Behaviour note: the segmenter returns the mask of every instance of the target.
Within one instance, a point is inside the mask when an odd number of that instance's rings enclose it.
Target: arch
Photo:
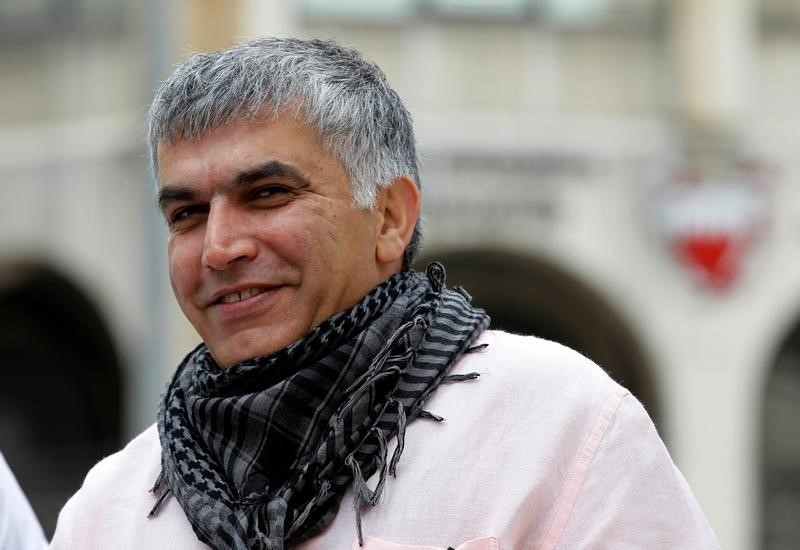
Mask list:
[[[121,441],[122,381],[120,362],[107,327],[98,310],[82,290],[55,270],[41,264],[16,262],[0,264],[0,360],[3,382],[0,386],[0,447],[31,502],[47,534],[52,534],[58,512],[65,501],[80,485],[88,469],[100,458],[116,449]]]
[[[800,548],[800,524],[797,520],[800,515],[800,439],[797,426],[800,422],[800,321],[797,321],[784,337],[773,359],[764,387],[763,402],[761,414],[761,508],[762,526],[760,547],[766,550],[781,550],[785,548]]]
[[[448,286],[461,285],[472,295],[474,304],[485,309],[492,318],[492,327],[517,333],[530,334],[559,342],[582,353],[604,368],[612,377],[627,387],[644,405],[654,420],[658,419],[658,397],[651,375],[650,367],[633,333],[618,314],[591,288],[575,276],[545,260],[530,256],[495,250],[441,251],[429,257],[443,263],[447,271]],[[424,258],[418,265],[423,266],[427,263]]]

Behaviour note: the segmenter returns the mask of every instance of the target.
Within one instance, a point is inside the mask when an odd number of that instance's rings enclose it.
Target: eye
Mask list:
[[[169,216],[168,220],[170,227],[173,227],[189,220],[195,216],[207,213],[209,207],[201,205],[188,205],[182,207],[176,208]]]
[[[281,206],[290,200],[292,196],[292,189],[287,186],[279,184],[270,184],[256,187],[249,195],[248,199],[257,205],[270,207],[275,206]]]
[[[283,185],[271,184],[270,185],[260,186],[253,191],[251,198],[255,199],[270,198],[274,198],[289,193],[289,188]]]

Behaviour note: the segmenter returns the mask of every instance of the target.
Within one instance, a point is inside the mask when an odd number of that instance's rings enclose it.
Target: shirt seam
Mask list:
[[[597,452],[624,398],[630,394],[626,389],[621,388],[607,397],[593,425],[571,467],[552,519],[538,548],[545,550],[555,548],[563,533]]]

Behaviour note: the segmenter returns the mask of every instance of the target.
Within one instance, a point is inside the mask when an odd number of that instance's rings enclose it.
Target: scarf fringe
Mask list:
[[[153,493],[157,493],[164,487],[165,483],[165,478],[163,468],[158,472],[159,473],[153,486],[149,492]]]
[[[427,327],[427,322],[419,316],[414,316],[416,317],[398,327],[375,357],[366,371],[353,382],[344,392],[350,394],[355,389],[363,385],[372,383],[366,381],[373,377],[382,370],[383,366],[388,362],[402,362],[407,365],[414,357],[414,350],[408,350],[404,353],[393,356],[390,356],[390,352],[401,338],[407,335],[410,331],[420,325],[424,331]]]
[[[442,417],[431,412],[424,410],[419,410],[417,417],[423,419],[429,420],[433,420],[437,422],[443,422],[445,419]]]
[[[357,461],[351,453],[345,460],[345,464],[351,467],[353,478],[353,505],[355,513],[356,527],[359,546],[363,546],[363,536],[361,512],[362,508],[369,502],[371,492],[367,485],[360,467]]]
[[[488,347],[490,345],[487,343],[484,343],[476,345],[467,348],[464,353],[473,353],[482,351]]]
[[[446,376],[443,381],[446,382],[457,382],[468,381],[476,379],[481,375],[477,372],[469,372],[471,373],[459,374],[455,374]]]
[[[388,466],[388,446],[386,438],[382,430],[378,428],[373,428],[378,440],[379,450],[376,458],[377,468],[379,472],[379,479],[375,489],[372,493],[370,500],[370,503],[374,506],[377,504],[382,494],[385,485]]]
[[[161,506],[167,497],[171,495],[171,491],[167,485],[163,468],[162,468],[153,486],[150,490],[151,493],[158,495],[156,502],[146,517],[151,520],[159,511]]]
[[[343,408],[340,417],[347,413],[355,404],[364,393],[372,388],[379,381],[392,375],[398,375],[402,373],[402,368],[394,365],[385,370],[376,373],[360,387],[358,389],[356,393],[351,396],[346,404]]]
[[[293,521],[287,533],[287,536],[292,536],[299,529],[309,516],[313,507],[323,500],[328,496],[330,490],[331,484],[329,481],[325,480],[321,485],[318,494],[308,503],[300,514]]]
[[[398,400],[392,400],[397,403],[397,431],[396,436],[397,440],[397,444],[392,456],[389,466],[389,473],[392,477],[396,477],[396,468],[404,449],[406,428],[407,424],[407,417],[403,406]]]

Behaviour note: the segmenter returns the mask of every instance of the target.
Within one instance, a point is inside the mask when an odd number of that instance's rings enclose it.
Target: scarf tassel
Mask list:
[[[473,353],[482,351],[488,347],[490,345],[487,343],[484,343],[480,344],[468,347],[465,351],[465,353]]]
[[[321,485],[318,494],[307,504],[303,510],[295,519],[292,523],[287,533],[287,536],[293,536],[308,518],[314,506],[325,499],[328,495],[330,490],[331,484],[329,481],[325,480]]]
[[[407,419],[404,407],[399,401],[396,401],[398,406],[397,415],[397,432],[396,436],[397,440],[397,445],[393,453],[389,466],[389,473],[392,477],[396,477],[396,468],[400,458],[404,449],[405,435],[407,423]]]
[[[398,374],[402,372],[402,368],[398,366],[392,366],[386,370],[375,374],[372,378],[359,388],[357,392],[350,397],[338,415],[339,422],[342,422],[344,417],[366,391],[370,390],[376,383],[382,379],[394,374]]]
[[[405,323],[395,331],[375,357],[370,365],[365,372],[354,381],[344,392],[349,393],[363,384],[377,373],[381,371],[387,362],[402,361],[407,364],[414,356],[413,350],[409,350],[405,353],[394,356],[389,356],[392,350],[400,339],[417,326],[421,326],[424,331],[427,327],[427,322],[422,318],[417,316],[413,319]]]
[[[355,458],[351,453],[345,460],[345,464],[351,467],[353,475],[353,489],[354,509],[356,513],[356,527],[360,546],[363,545],[363,533],[361,517],[361,510],[368,504],[376,506],[384,490],[388,465],[387,457],[388,453],[388,445],[385,436],[381,430],[374,427],[372,431],[376,434],[379,446],[379,450],[376,460],[379,473],[379,479],[377,484],[375,490],[371,490],[367,484],[360,466]]]
[[[379,451],[376,458],[377,468],[379,471],[379,479],[375,489],[370,498],[370,503],[374,506],[377,504],[382,494],[385,484],[388,465],[387,457],[388,449],[386,438],[382,430],[376,427],[372,429],[376,434],[379,446]]]
[[[164,487],[165,483],[165,478],[163,469],[161,469],[153,486],[149,492],[153,493],[157,493]]]
[[[446,419],[440,416],[425,410],[419,410],[417,417],[422,419],[433,420],[437,422],[442,422]]]
[[[360,467],[357,461],[351,453],[345,460],[345,464],[351,467],[353,475],[353,504],[355,513],[356,527],[359,546],[363,546],[363,535],[361,515],[361,510],[370,501],[370,491],[365,481]]]
[[[459,374],[455,374],[446,376],[443,381],[448,382],[455,382],[468,381],[476,379],[481,375],[477,372],[469,372],[471,373]]]
[[[340,419],[357,402],[364,393],[373,387],[379,381],[391,375],[397,375],[402,373],[406,366],[412,362],[416,353],[415,349],[410,349],[401,354],[390,355],[391,350],[401,338],[417,327],[421,327],[423,331],[427,329],[428,323],[421,316],[416,316],[411,320],[405,323],[395,331],[373,360],[367,370],[360,376],[346,389],[345,393],[357,392],[349,397],[347,402],[339,414]]]
[[[158,495],[157,501],[150,511],[147,516],[148,519],[152,519],[158,512],[162,504],[171,493],[170,489],[167,485],[163,469],[162,469],[153,486],[150,490],[151,493]]]

